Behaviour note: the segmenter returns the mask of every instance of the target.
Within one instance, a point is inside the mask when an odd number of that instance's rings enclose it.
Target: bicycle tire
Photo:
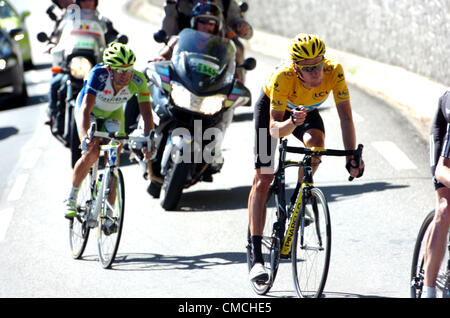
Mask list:
[[[90,229],[87,220],[89,213],[90,208],[93,201],[92,188],[91,189],[92,181],[92,172],[90,171],[86,178],[83,181],[80,186],[77,201],[77,216],[71,219],[69,225],[69,241],[73,259],[80,259],[86,247],[88,240]]]
[[[310,188],[310,196],[303,198],[303,204],[306,204],[305,209],[309,209],[310,212],[305,217],[304,240],[302,245],[300,241],[300,228],[302,217],[297,218],[291,250],[291,258],[293,278],[295,289],[298,297],[303,298],[318,298],[322,296],[323,291],[327,279],[331,254],[331,226],[329,210],[327,201],[322,191],[317,188]]]
[[[433,210],[426,215],[418,233],[414,249],[411,268],[411,279],[410,294],[411,298],[421,298],[424,281],[424,257],[425,247],[430,227],[434,217],[435,211]],[[446,260],[449,259],[447,248],[436,279],[437,295],[439,297],[448,297],[446,287],[448,284],[447,264]],[[447,240],[449,239],[450,231],[447,236]]]
[[[111,172],[111,177],[114,177],[116,181],[115,186],[116,190],[115,195],[114,206],[108,202],[107,192],[105,185],[105,190],[102,194],[104,197],[105,207],[105,211],[101,211],[98,216],[98,250],[99,260],[103,268],[110,268],[115,259],[119,246],[123,225],[125,205],[125,200],[124,181],[123,174],[119,168],[115,172]],[[112,194],[110,190],[108,194]]]
[[[276,202],[275,207],[267,208],[265,223],[263,232],[262,247],[262,252],[264,261],[264,265],[269,275],[268,281],[264,283],[250,282],[252,287],[256,294],[260,295],[264,295],[271,289],[277,273],[280,260],[281,238],[278,236],[281,234],[274,231],[274,224],[278,219],[279,212],[278,210],[278,200],[276,194],[274,197]],[[250,238],[250,230],[248,230],[247,240],[248,238],[247,251],[247,257],[248,271],[250,272],[253,263],[251,239]],[[268,195],[270,201],[271,194],[270,191]]]

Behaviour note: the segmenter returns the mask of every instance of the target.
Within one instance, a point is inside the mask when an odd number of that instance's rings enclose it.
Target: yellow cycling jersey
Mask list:
[[[343,69],[341,65],[331,60],[324,59],[324,74],[322,83],[319,87],[315,87],[310,89],[305,88],[295,72],[292,63],[282,65],[273,72],[266,81],[264,87],[264,91],[271,101],[271,110],[284,111],[288,109],[292,109],[298,106],[303,106],[309,111],[316,109],[325,102],[331,91],[333,91],[334,99],[336,104],[350,99],[349,93],[346,83]]]

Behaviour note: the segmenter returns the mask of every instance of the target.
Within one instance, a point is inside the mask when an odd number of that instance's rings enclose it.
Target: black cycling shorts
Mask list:
[[[263,167],[274,167],[274,158],[277,140],[271,136],[269,127],[270,123],[270,100],[268,96],[267,97],[263,90],[255,105],[254,111],[255,137],[254,141],[255,165],[256,169]],[[292,134],[303,143],[303,136],[306,131],[313,128],[318,129],[324,133],[325,133],[324,124],[318,110],[314,110],[307,113],[305,121],[303,125],[297,127]],[[290,119],[290,112],[286,111],[284,120]]]

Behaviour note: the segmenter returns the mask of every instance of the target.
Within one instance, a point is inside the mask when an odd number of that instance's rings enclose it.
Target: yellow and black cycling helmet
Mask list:
[[[290,56],[291,60],[295,63],[308,59],[312,59],[325,54],[325,45],[323,41],[315,35],[311,35],[303,33],[300,33],[292,40],[289,49]]]
[[[111,42],[105,50],[103,54],[103,62],[108,65],[109,65],[111,69],[125,69],[132,68],[136,60],[136,57],[132,50],[126,45],[118,42]]]

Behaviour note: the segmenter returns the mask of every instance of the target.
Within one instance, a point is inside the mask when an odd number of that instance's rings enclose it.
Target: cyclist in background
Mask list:
[[[424,270],[425,272],[422,298],[436,298],[436,290],[435,281],[445,252],[447,235],[450,224],[450,89],[439,100],[439,105],[431,127],[430,149],[431,167],[436,192],[436,204],[435,213],[427,239],[424,257]]]
[[[124,133],[124,115],[123,106],[133,95],[137,95],[139,105],[139,109],[144,121],[144,135],[148,136],[153,127],[153,121],[150,102],[150,96],[145,75],[133,69],[136,58],[132,50],[126,45],[113,41],[103,53],[103,63],[97,64],[91,71],[77,99],[77,107],[75,111],[75,116],[82,148],[87,151],[75,164],[72,177],[72,187],[69,197],[66,201],[66,208],[65,217],[70,218],[76,216],[76,202],[79,186],[88,173],[91,166],[98,160],[100,153],[99,138],[88,139],[88,133],[90,123],[100,117],[104,119],[104,125],[98,129],[109,132]],[[153,150],[144,149],[146,159],[150,158]]]
[[[249,225],[253,255],[253,264],[249,275],[250,280],[259,282],[268,280],[268,274],[263,266],[264,262],[261,250],[261,240],[264,227],[266,211],[266,199],[273,176],[274,155],[277,139],[292,134],[307,147],[324,147],[325,135],[324,125],[318,109],[333,90],[335,103],[340,120],[343,142],[346,150],[356,149],[356,138],[348,89],[345,80],[343,69],[341,65],[324,57],[325,51],[325,46],[322,40],[316,36],[300,33],[292,41],[290,45],[290,60],[275,69],[266,81],[261,94],[255,105],[255,174],[248,201],[249,219]],[[346,167],[352,177],[361,177],[363,173],[364,163],[360,165],[350,155],[346,160]],[[294,194],[300,189],[303,174],[303,170],[299,168],[299,179]],[[313,157],[313,174],[320,163],[320,157]],[[295,202],[296,196],[292,196],[291,202]]]

